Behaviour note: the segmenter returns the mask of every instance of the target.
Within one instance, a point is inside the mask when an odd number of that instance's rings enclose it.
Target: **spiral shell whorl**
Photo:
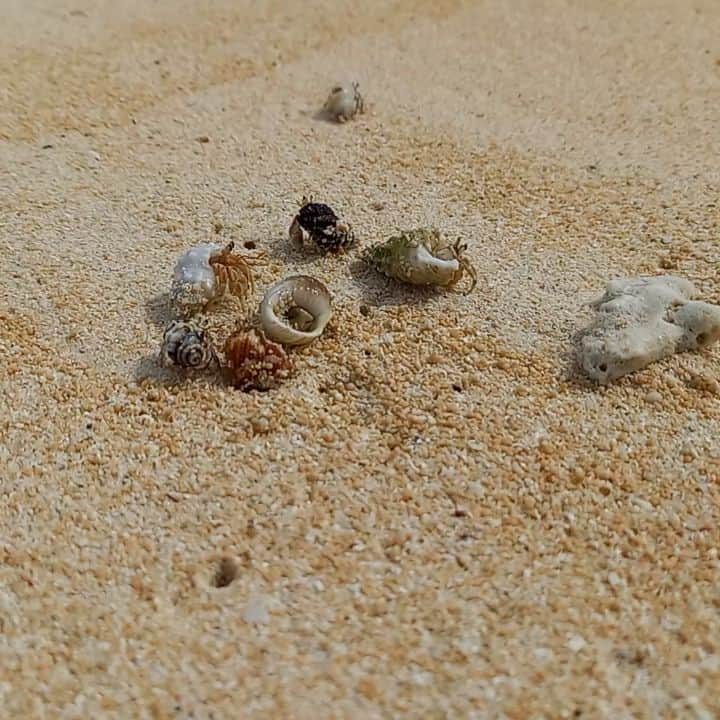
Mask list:
[[[206,369],[214,365],[217,360],[215,353],[203,330],[196,322],[177,320],[170,323],[164,333],[163,342],[161,350],[161,361],[164,366],[174,365],[182,368],[199,370]]]
[[[306,344],[320,336],[332,315],[330,292],[322,283],[314,278],[304,275],[296,275],[284,279],[269,288],[261,302],[260,317],[264,332],[271,340],[287,345],[299,345]]]

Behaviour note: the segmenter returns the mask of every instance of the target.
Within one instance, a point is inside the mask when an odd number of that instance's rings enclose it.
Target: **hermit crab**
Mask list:
[[[315,243],[321,250],[331,252],[338,252],[347,248],[353,244],[355,239],[350,223],[340,220],[332,208],[326,204],[314,202],[312,198],[304,196],[300,203],[300,208],[293,220],[289,230],[289,238],[296,243],[302,245],[309,239]]]
[[[305,275],[295,275],[281,280],[267,290],[260,305],[260,319],[264,332],[271,340],[287,345],[301,345],[309,343],[321,335],[332,314],[330,293],[323,283],[316,279]]]
[[[387,276],[407,283],[419,285],[434,285],[452,288],[456,286],[466,274],[470,277],[470,285],[464,294],[469,294],[475,288],[477,281],[476,271],[466,256],[467,245],[458,240],[454,243],[447,241],[438,230],[432,229],[420,228],[408,231],[404,231],[385,242],[368,249],[364,255],[366,262]]]
[[[359,84],[353,81],[350,85],[336,84],[332,89],[323,106],[323,112],[329,117],[340,123],[343,123],[353,118],[358,114],[364,113],[364,99],[359,90]]]
[[[293,362],[282,346],[268,339],[262,331],[254,328],[239,329],[227,339],[224,349],[228,375],[233,385],[243,391],[256,390],[264,391],[274,388],[291,375],[293,368]]]
[[[216,365],[217,359],[215,352],[201,325],[193,320],[175,320],[170,323],[165,330],[160,355],[161,365],[166,366],[175,366],[187,369],[202,370]]]
[[[230,242],[225,247],[215,244],[204,244],[192,248],[180,257],[175,267],[171,295],[172,303],[180,317],[187,317],[204,310],[214,301],[228,293],[243,301],[254,289],[252,273],[246,259],[234,251],[234,242]]]

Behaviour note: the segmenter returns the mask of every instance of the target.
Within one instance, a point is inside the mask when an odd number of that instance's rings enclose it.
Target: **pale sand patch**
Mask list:
[[[0,350],[0,474],[3,496],[0,553],[0,703],[8,716],[61,718],[714,717],[720,712],[718,514],[720,469],[718,351],[676,357],[598,390],[572,374],[570,338],[592,315],[584,305],[612,276],[671,271],[686,276],[718,303],[720,10],[714,2],[509,2],[264,2],[57,2],[5,2],[0,65]],[[324,280],[335,295],[336,313],[324,338],[297,354],[298,375],[272,394],[244,396],[208,379],[182,384],[156,364],[173,263],[192,243],[252,240],[269,258],[257,268],[258,293],[278,277],[301,270]],[[356,258],[319,258],[289,249],[285,233],[301,195],[310,191],[337,207],[367,243],[403,227],[432,224],[468,239],[481,282],[470,297],[408,291],[366,272]],[[370,112],[339,127],[313,118],[337,76],[360,80]],[[215,317],[216,328],[236,319],[230,304]]]

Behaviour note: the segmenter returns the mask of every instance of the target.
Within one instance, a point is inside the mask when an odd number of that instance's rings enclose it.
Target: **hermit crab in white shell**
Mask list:
[[[364,99],[359,90],[359,83],[353,82],[350,84],[337,83],[332,89],[323,106],[323,112],[329,117],[340,123],[343,123],[355,117],[356,115],[364,113],[365,109]]]
[[[453,243],[449,241],[436,229],[420,228],[408,231],[404,231],[383,243],[371,247],[364,254],[365,261],[382,273],[391,278],[411,284],[420,285],[432,285],[453,288],[461,281],[466,273],[470,278],[470,285],[464,294],[470,294],[477,284],[477,273],[465,254],[468,246],[459,240]]]
[[[213,302],[227,293],[243,301],[254,288],[253,276],[247,260],[234,250],[234,241],[222,246],[215,244],[205,244],[193,247],[180,257],[175,266],[171,294],[171,301],[178,315],[185,318],[204,310]]]

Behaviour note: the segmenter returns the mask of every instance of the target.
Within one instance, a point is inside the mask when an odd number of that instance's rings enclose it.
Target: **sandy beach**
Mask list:
[[[63,719],[379,718],[624,718],[710,720],[720,715],[720,349],[680,354],[603,388],[587,381],[575,369],[572,338],[594,315],[588,304],[613,277],[674,273],[692,280],[707,301],[720,303],[720,6],[714,1],[435,0],[267,2],[243,0],[4,0],[0,49],[0,701],[2,717]],[[256,307],[267,285],[298,271],[321,279],[333,293],[334,315],[324,336],[295,354],[296,372],[278,390],[242,393],[208,375],[189,379],[157,365],[175,260],[193,244],[234,241],[254,260]],[[413,289],[382,278],[359,261],[362,247],[420,225],[466,240],[479,282],[473,294]],[[336,257],[292,248],[286,233],[302,195],[310,193],[351,219],[362,246]],[[366,113],[340,126],[316,115],[334,81],[357,79],[367,100]],[[213,314],[214,332],[226,334],[241,312],[230,299]]]

